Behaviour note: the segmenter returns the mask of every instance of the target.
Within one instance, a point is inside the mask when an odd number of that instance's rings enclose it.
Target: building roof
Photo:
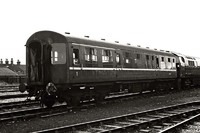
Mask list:
[[[4,67],[0,67],[0,76],[17,76],[19,75],[8,68]]]
[[[17,66],[25,73],[26,71],[26,65],[21,65],[21,64]]]
[[[24,69],[23,71],[24,67],[20,65],[11,65],[9,66],[8,67],[8,68],[15,72],[20,73],[25,73],[25,71]]]

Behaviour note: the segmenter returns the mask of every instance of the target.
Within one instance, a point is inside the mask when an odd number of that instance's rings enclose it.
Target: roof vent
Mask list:
[[[157,50],[155,47],[154,50]]]
[[[137,45],[137,47],[142,47],[139,45]]]
[[[105,41],[106,40],[102,38],[101,40]]]
[[[145,47],[148,49],[149,49],[149,47]]]
[[[119,43],[119,41],[115,41],[115,43]]]
[[[163,50],[159,50],[163,52],[165,51]]]
[[[89,36],[85,36],[83,37],[89,38]]]
[[[129,43],[127,43],[127,45],[132,45]]]
[[[65,32],[65,34],[70,34],[70,32]]]

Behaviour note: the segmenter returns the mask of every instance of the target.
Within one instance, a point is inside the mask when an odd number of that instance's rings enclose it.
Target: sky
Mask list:
[[[2,0],[0,3],[0,59],[9,59],[13,58],[15,64],[19,58],[22,64],[25,64],[25,45],[28,38],[35,32],[43,30],[49,30],[61,33],[70,32],[71,35],[79,37],[83,37],[87,34],[92,39],[99,40],[103,38],[110,42],[118,41],[124,44],[129,43],[134,46],[140,45],[142,47],[148,47],[151,49],[157,48],[163,50],[173,51],[187,55],[196,57],[200,57],[200,0]]]

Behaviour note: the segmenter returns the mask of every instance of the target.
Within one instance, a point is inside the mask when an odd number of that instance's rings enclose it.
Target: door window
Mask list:
[[[76,65],[80,63],[79,60],[79,49],[73,49],[73,64]]]

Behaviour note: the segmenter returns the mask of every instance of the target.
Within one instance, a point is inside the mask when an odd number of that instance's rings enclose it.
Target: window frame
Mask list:
[[[73,48],[72,56],[73,60],[73,65],[80,65],[80,52],[78,48]],[[74,56],[74,50],[78,50],[75,52],[77,52]],[[78,58],[75,57],[78,56]],[[79,55],[76,55],[77,54]]]
[[[161,62],[165,62],[165,59],[162,55],[161,60]]]
[[[102,63],[113,63],[113,51],[108,49],[104,49],[100,50],[102,51]]]
[[[66,57],[67,59],[66,54],[66,44],[64,43],[52,43],[51,46],[52,46],[51,53],[51,64],[54,65],[66,64]],[[58,56],[55,56],[56,55]]]
[[[116,63],[117,65],[121,65],[121,57],[120,53],[116,53]]]
[[[171,58],[168,57],[168,63],[171,63]]]
[[[84,60],[88,62],[97,62],[98,60],[97,53],[97,49],[92,47],[85,47],[84,50]],[[88,57],[88,60],[85,58]]]
[[[131,64],[131,53],[129,52],[124,52],[124,64]]]

